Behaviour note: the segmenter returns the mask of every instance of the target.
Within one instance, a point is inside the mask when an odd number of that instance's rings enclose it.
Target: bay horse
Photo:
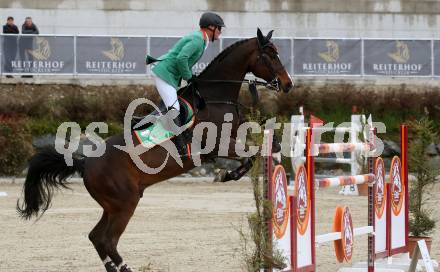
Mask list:
[[[63,156],[51,148],[41,150],[31,158],[23,189],[24,193],[24,201],[21,205],[17,200],[17,209],[22,218],[27,219],[40,216],[49,208],[54,189],[67,186],[67,178],[77,172],[82,176],[86,189],[103,209],[102,217],[89,234],[89,238],[108,272],[121,272],[132,271],[123,260],[117,250],[118,241],[133,214],[145,188],[152,185],[184,173],[194,168],[194,162],[189,158],[184,159],[182,167],[173,159],[169,159],[162,171],[156,174],[147,174],[139,170],[127,154],[114,146],[125,144],[123,135],[115,135],[105,141],[106,151],[102,157],[73,157],[73,166],[68,166]],[[292,79],[280,61],[276,46],[270,41],[273,30],[265,37],[258,28],[257,37],[238,41],[219,54],[198,77],[196,81],[198,91],[206,106],[195,112],[195,122],[209,121],[221,127],[225,113],[232,113],[233,117],[229,148],[225,157],[232,158],[238,157],[235,151],[237,128],[241,122],[238,105],[239,92],[246,74],[250,72],[268,82],[276,81],[285,93],[293,87]],[[143,162],[151,167],[158,166],[167,158],[167,151],[159,145],[150,149],[140,156]],[[237,180],[251,168],[254,157],[245,159],[239,168],[226,174],[224,180]],[[186,100],[194,104],[196,100],[194,91],[187,91],[190,86],[180,90],[179,94]],[[214,150],[202,157],[202,163],[217,157],[221,143],[217,140]],[[220,139],[220,131],[215,139]],[[192,105],[195,109],[198,105]],[[132,135],[132,141],[136,138]]]

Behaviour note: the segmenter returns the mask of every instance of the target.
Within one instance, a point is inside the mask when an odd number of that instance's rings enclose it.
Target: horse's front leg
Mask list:
[[[231,137],[229,144],[228,153],[225,157],[231,159],[237,159],[242,163],[239,167],[231,171],[226,170],[222,169],[216,177],[214,181],[219,182],[226,182],[232,180],[238,180],[246,174],[252,167],[256,157],[256,154],[249,157],[241,158],[240,160],[240,155],[236,153],[238,149],[247,152],[249,151],[249,147],[245,144],[237,144],[237,141]]]
[[[242,154],[237,154],[237,150],[241,150],[247,152],[249,151],[249,146],[245,144],[241,143],[237,143],[236,139],[230,138],[230,140],[227,158],[240,160],[241,164],[239,167],[234,170],[230,171],[223,169],[217,175],[214,180],[216,182],[226,182],[232,180],[238,180],[242,177],[251,169],[256,158],[260,154],[261,150],[260,150],[254,155],[244,158],[239,158]],[[280,143],[275,135],[272,142],[272,153],[279,153],[281,149]]]
[[[241,159],[241,163],[243,163],[236,169],[232,171],[228,171],[226,172],[222,181],[222,182],[226,182],[232,180],[238,180],[246,174],[252,167],[255,160],[255,156],[251,156],[253,157]]]

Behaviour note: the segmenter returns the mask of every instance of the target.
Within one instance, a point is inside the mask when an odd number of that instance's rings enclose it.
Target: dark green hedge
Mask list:
[[[6,116],[0,116],[0,175],[5,175],[9,176],[18,175],[23,171],[28,160],[33,153],[33,149],[31,143],[32,138],[29,130],[26,126],[24,120],[16,117]]]

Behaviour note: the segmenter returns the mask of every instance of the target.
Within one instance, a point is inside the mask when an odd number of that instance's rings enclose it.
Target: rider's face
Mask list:
[[[211,40],[213,35],[214,39],[214,40],[218,40],[220,35],[221,35],[221,27],[216,27],[212,26],[207,29],[209,29],[211,34],[210,36]]]
[[[217,40],[218,40],[220,35],[221,35],[221,27],[217,27],[215,30],[214,39]]]

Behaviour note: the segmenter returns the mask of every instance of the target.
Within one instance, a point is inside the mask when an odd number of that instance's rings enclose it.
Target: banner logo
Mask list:
[[[107,51],[102,51],[102,54],[108,58],[113,61],[121,61],[124,57],[124,52],[125,50],[123,44],[121,40],[117,38],[111,38],[110,45],[111,43],[111,49]]]
[[[331,62],[332,63],[336,62],[339,58],[339,48],[338,44],[334,41],[327,41],[326,44],[328,51],[319,53],[319,56],[327,62]]]
[[[396,41],[396,51],[392,53],[389,53],[388,56],[398,63],[407,63],[410,57],[410,53],[409,48],[407,44],[401,41]]]
[[[354,231],[352,218],[350,210],[347,206],[338,206],[335,211],[333,226],[333,232],[341,232],[341,239],[333,241],[334,245],[336,257],[339,262],[343,262],[344,260],[348,262],[352,259],[353,254],[354,242]]]
[[[391,196],[392,210],[395,216],[399,215],[401,211],[404,199],[405,188],[401,178],[401,165],[400,158],[396,156],[392,159],[390,172],[391,186]]]
[[[385,180],[384,162],[383,162],[382,158],[379,157],[376,161],[375,170],[375,175],[376,181],[374,186],[374,190],[375,206],[376,215],[379,219],[382,218],[385,208],[385,207],[387,196],[386,192],[387,192]]]
[[[344,210],[343,216],[342,235],[343,233],[342,239],[345,258],[348,261],[350,261],[352,257],[353,252],[354,240],[354,232],[352,219],[350,211],[348,207],[345,207]]]
[[[304,235],[308,228],[311,207],[309,183],[307,179],[307,173],[303,164],[297,170],[295,186],[296,186],[295,191],[296,195],[297,207],[296,206],[297,212],[298,232],[302,235]]]
[[[32,55],[35,59],[40,60],[48,60],[51,55],[51,50],[49,42],[47,39],[40,37],[36,37],[36,41],[37,47],[35,50],[32,50],[28,49],[28,53]]]
[[[279,240],[283,237],[288,225],[289,217],[289,206],[287,190],[287,180],[284,168],[280,165],[275,167],[275,169],[272,178],[272,188],[273,210],[273,230],[275,235]]]

